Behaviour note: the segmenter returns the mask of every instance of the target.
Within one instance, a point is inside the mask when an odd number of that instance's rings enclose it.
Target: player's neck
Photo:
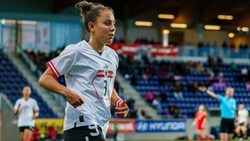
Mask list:
[[[100,44],[98,44],[98,43],[91,40],[88,41],[90,42],[88,42],[91,47],[96,51],[99,53],[102,53],[104,50],[104,45]]]
[[[27,101],[29,98],[30,97],[22,97]]]

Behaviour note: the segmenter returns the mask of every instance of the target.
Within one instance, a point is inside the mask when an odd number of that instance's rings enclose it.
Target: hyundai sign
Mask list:
[[[151,120],[136,120],[136,132],[185,132],[186,126],[186,121],[184,120]]]

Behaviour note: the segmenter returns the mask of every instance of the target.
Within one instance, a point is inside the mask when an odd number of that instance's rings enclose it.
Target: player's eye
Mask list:
[[[105,21],[104,24],[108,26],[115,25],[115,21],[107,20],[109,21]]]

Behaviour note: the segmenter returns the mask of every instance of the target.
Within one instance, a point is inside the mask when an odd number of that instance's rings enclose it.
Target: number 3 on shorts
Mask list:
[[[98,136],[100,133],[98,129],[97,125],[89,125],[88,128],[92,130],[95,129],[95,132],[90,132],[90,135],[93,136]]]

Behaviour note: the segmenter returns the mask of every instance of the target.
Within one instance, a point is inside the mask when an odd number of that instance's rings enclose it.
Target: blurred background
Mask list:
[[[209,133],[213,139],[218,139],[220,112],[218,102],[205,94],[196,90],[197,86],[204,85],[218,94],[224,94],[225,87],[232,86],[235,90],[235,97],[238,104],[245,104],[246,108],[250,109],[250,34],[249,30],[250,24],[250,0],[244,0],[156,0],[87,0],[93,2],[98,2],[113,8],[117,22],[114,43],[110,46],[119,54],[120,62],[116,79],[115,87],[121,97],[127,100],[130,110],[128,119],[118,119],[113,114],[107,139],[112,140],[116,130],[115,125],[119,127],[117,140],[131,141],[162,140],[162,141],[179,139],[188,140],[197,139],[195,128],[190,126],[199,104],[204,104],[209,111],[208,124]],[[36,128],[32,140],[62,140],[62,131],[65,102],[65,98],[47,91],[39,86],[38,79],[42,73],[47,67],[46,63],[58,55],[67,45],[76,43],[83,39],[88,40],[87,32],[80,20],[79,10],[74,6],[79,0],[0,0],[0,130],[0,141],[14,141],[18,140],[17,120],[12,111],[14,102],[21,97],[22,88],[27,85],[32,87],[32,97],[37,100],[40,108],[40,114],[36,122]],[[58,80],[63,84],[64,78]],[[115,109],[111,108],[112,114]]]

